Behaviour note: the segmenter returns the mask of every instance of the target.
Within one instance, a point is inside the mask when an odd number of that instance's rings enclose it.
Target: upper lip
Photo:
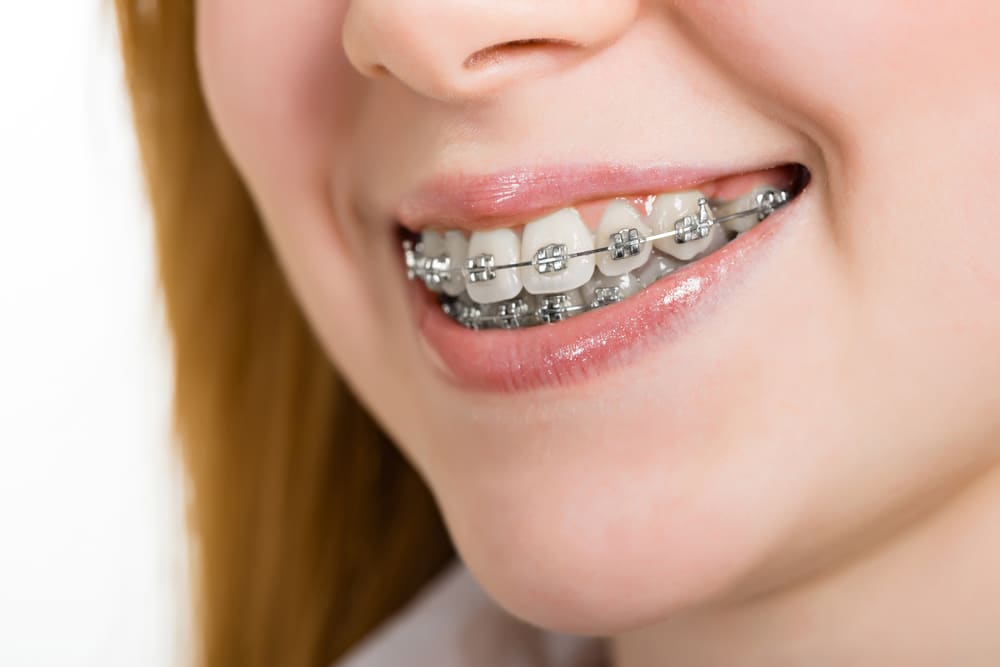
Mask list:
[[[443,226],[470,230],[507,225],[517,225],[552,209],[592,200],[615,196],[640,195],[689,189],[706,182],[725,176],[756,171],[773,165],[764,165],[745,168],[724,168],[665,166],[638,167],[616,164],[600,164],[525,168],[484,174],[448,173],[435,176],[401,198],[394,211],[395,220],[403,227],[415,232],[429,226]]]

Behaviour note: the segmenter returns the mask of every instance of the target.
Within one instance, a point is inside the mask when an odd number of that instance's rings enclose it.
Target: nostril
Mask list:
[[[477,69],[497,65],[514,57],[531,56],[555,56],[574,49],[580,45],[567,40],[539,38],[532,38],[510,41],[489,47],[475,52],[466,59],[463,64],[466,69]]]

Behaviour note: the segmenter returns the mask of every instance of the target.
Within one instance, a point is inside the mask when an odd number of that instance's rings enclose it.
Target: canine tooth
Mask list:
[[[721,225],[715,224],[710,228],[707,236],[697,241],[685,244],[683,245],[692,245],[699,244],[699,248],[695,256],[696,257],[708,254],[723,245],[727,242],[725,228]]]
[[[453,269],[462,267],[467,255],[468,241],[463,232],[454,230],[445,232],[443,239],[444,252],[450,259],[449,267]],[[456,296],[462,293],[466,288],[465,279],[462,273],[458,271],[452,271],[447,274],[447,279],[442,282],[442,288],[445,293],[452,296]]]
[[[699,211],[698,201],[705,196],[699,191],[685,191],[687,192],[661,194],[656,197],[649,219],[654,235],[673,230],[676,221],[686,216],[691,215],[697,216]],[[712,233],[716,233],[717,225],[713,225],[709,235],[704,238],[684,243],[678,243],[675,236],[654,240],[654,246],[661,251],[681,260],[690,260],[707,248],[712,240]]]
[[[575,208],[565,208],[525,225],[521,245],[521,261],[532,261],[533,265],[520,268],[521,280],[527,292],[535,294],[550,294],[564,292],[580,287],[590,279],[594,272],[595,260],[593,254],[569,259],[565,256],[574,253],[594,249],[594,238]]]
[[[625,256],[615,260],[610,252],[598,253],[596,260],[597,267],[605,276],[620,276],[641,267],[648,259],[653,245],[648,242],[641,242],[637,245],[634,240],[630,245],[626,234],[622,234],[623,238],[618,238],[619,233],[625,230],[635,230],[640,240],[651,234],[650,228],[642,221],[638,212],[624,199],[614,199],[607,207],[597,229],[595,241],[595,247],[604,247],[612,245],[614,241],[618,241]],[[637,248],[638,252],[630,253]]]
[[[657,254],[653,254],[648,261],[637,273],[638,278],[645,287],[649,285],[672,272],[685,263],[672,257]]]
[[[776,189],[770,186],[758,186],[748,193],[719,206],[717,216],[720,217],[742,211],[750,210],[757,207],[756,196]],[[724,226],[731,231],[744,232],[755,226],[759,222],[757,214],[750,214],[724,222]]]
[[[467,248],[467,258],[475,258],[482,255],[492,256],[494,266],[517,263],[520,259],[521,251],[521,240],[516,232],[506,227],[492,230],[474,232],[470,237]],[[522,285],[518,269],[503,269],[492,272],[493,278],[475,281],[470,278],[466,283],[466,290],[470,298],[480,304],[492,303],[512,299],[521,291]]]

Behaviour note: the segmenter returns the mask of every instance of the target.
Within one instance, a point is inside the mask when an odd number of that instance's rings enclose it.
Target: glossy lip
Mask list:
[[[420,334],[439,370],[447,380],[465,389],[492,392],[510,392],[568,385],[584,381],[613,367],[627,364],[646,348],[681,334],[703,316],[744,278],[751,266],[760,264],[760,254],[770,246],[783,222],[794,208],[800,192],[795,199],[762,222],[707,256],[681,268],[621,302],[579,315],[562,322],[513,330],[470,330],[455,322],[442,312],[435,295],[415,281],[411,282],[416,319]]]
[[[472,230],[500,225],[511,226],[527,221],[549,210],[601,198],[687,190],[716,179],[759,171],[785,163],[775,162],[767,165],[736,169],[657,166],[648,168],[639,168],[615,164],[545,167],[484,174],[446,174],[433,178],[400,199],[394,212],[395,222],[414,232],[431,225]]]

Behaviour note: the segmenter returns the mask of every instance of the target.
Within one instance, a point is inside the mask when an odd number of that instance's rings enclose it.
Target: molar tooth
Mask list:
[[[676,221],[688,215],[697,216],[699,211],[698,201],[705,196],[697,190],[677,193],[665,193],[656,197],[651,214],[648,219],[654,234],[662,233],[673,230]],[[690,260],[706,249],[713,242],[713,235],[721,233],[720,225],[713,225],[707,237],[679,244],[674,237],[661,238],[652,243],[659,250],[681,260]]]
[[[757,207],[756,197],[760,194],[775,190],[773,186],[762,185],[756,187],[750,192],[719,206],[716,217],[721,217],[742,211],[753,209]],[[723,222],[724,226],[731,231],[744,232],[755,226],[759,222],[757,214],[751,214]]]
[[[594,238],[575,208],[565,208],[525,225],[522,239],[520,261],[535,261],[533,265],[520,268],[520,274],[525,290],[534,294],[550,294],[564,292],[580,287],[590,279],[594,271],[595,260],[592,254],[566,260],[565,255],[594,249]]]
[[[521,249],[521,239],[517,233],[507,228],[473,232],[467,247],[467,258],[472,259],[482,255],[492,256],[494,266],[517,263],[520,259]],[[522,285],[518,269],[500,269],[492,272],[493,278],[478,280],[468,279],[465,286],[469,296],[474,301],[481,304],[493,303],[514,298],[521,291]]]
[[[635,229],[641,240],[651,234],[650,228],[642,221],[638,212],[624,199],[614,199],[607,207],[597,229],[595,241],[595,247],[605,247],[612,244],[613,237],[623,230]],[[626,239],[621,239],[624,244],[626,256],[618,259],[613,258],[610,252],[598,253],[596,260],[597,267],[605,276],[619,276],[639,268],[648,260],[652,247],[652,242],[641,242],[638,246],[638,253],[629,254],[635,246],[629,246]]]
[[[454,269],[462,268],[464,262],[467,256],[468,242],[463,232],[455,230],[445,232],[443,239],[444,252],[450,259],[449,268]],[[462,293],[466,288],[464,275],[459,271],[450,271],[447,275],[447,279],[442,282],[442,288],[445,293],[452,296],[456,296]]]

